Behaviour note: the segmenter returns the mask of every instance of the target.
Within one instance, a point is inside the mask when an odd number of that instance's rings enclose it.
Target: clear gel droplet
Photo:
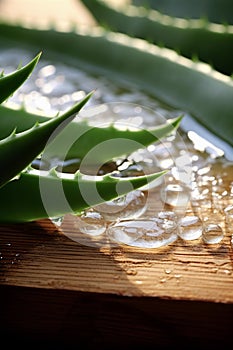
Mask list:
[[[163,228],[164,223],[163,220],[157,219],[144,220],[140,219],[142,220],[126,221],[117,223],[109,227],[107,232],[110,238],[114,241],[125,244],[131,246],[141,248],[157,248],[168,245],[174,242],[177,238],[176,225],[174,225],[173,230],[171,225],[167,230],[164,226]]]
[[[80,232],[94,236],[100,235],[104,233],[106,229],[106,223],[104,219],[101,215],[101,214],[90,209],[82,214],[81,216],[77,216],[76,220],[78,224]]]
[[[220,225],[216,224],[209,224],[204,227],[204,228],[202,237],[205,243],[210,244],[216,244],[220,243],[224,236],[223,231]]]
[[[183,186],[179,185],[181,184],[171,183],[161,189],[160,196],[161,194],[161,198],[164,203],[174,207],[177,207],[185,209],[187,206],[189,202],[190,198],[190,192],[189,188],[185,186]]]
[[[115,200],[106,202],[96,206],[95,210],[101,214],[105,220],[110,221],[122,220],[136,218],[140,216],[146,211],[147,207],[147,196],[141,191],[137,190],[131,192],[126,195]]]
[[[231,205],[227,206],[224,210],[225,218],[227,225],[229,225],[229,226],[233,224],[233,205]]]
[[[63,217],[62,216],[60,217],[56,217],[50,218],[50,219],[54,225],[57,225],[55,226],[60,227],[61,226],[63,221]]]
[[[158,213],[158,218],[163,219],[171,220],[175,222],[177,222],[178,218],[176,213],[172,211],[162,211]]]
[[[179,222],[179,226],[178,235],[184,240],[194,240],[200,238],[202,234],[203,230],[203,226],[201,221],[198,216],[192,215],[194,216],[186,216],[182,218],[181,219]]]
[[[98,248],[109,246],[110,243],[108,238],[106,235],[106,223],[100,215],[99,213],[95,213],[91,208],[90,211],[86,212],[81,216],[79,216],[72,214],[65,214],[60,228],[64,235],[71,240],[82,245],[87,246]],[[111,247],[113,244],[111,241]]]

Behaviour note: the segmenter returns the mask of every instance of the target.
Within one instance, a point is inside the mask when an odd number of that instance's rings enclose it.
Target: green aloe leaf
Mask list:
[[[177,18],[173,16],[164,15],[158,11],[148,8],[142,6],[146,4],[142,1],[140,6],[134,6],[128,3],[121,5],[105,0],[81,0],[98,22],[110,30],[127,34],[133,37],[141,38],[162,46],[172,49],[189,58],[198,57],[199,60],[212,65],[216,69],[225,74],[230,75],[233,73],[232,55],[233,49],[233,42],[232,25],[216,24],[202,18],[198,19],[192,19],[188,16],[184,19]],[[196,1],[183,1],[181,2],[185,2],[188,8],[191,3],[195,9]],[[173,6],[178,10],[180,1],[173,1]],[[154,1],[154,7],[160,6]],[[212,10],[217,6],[211,5]],[[181,11],[185,6],[180,6]]]
[[[56,130],[56,134],[62,131],[67,124],[71,122],[71,121],[90,98],[92,94],[92,91],[78,103],[62,115],[42,123],[36,123],[32,128],[17,134],[15,130],[7,137],[0,141],[0,163],[2,166],[0,176],[0,186],[2,186],[16,176],[28,166],[33,160],[36,157],[42,152],[50,137]]]
[[[0,36],[2,41],[16,45],[15,38],[17,38],[17,45],[28,48],[28,44],[35,50],[45,50],[48,58],[60,57],[61,47],[64,48],[62,58],[63,62],[80,68],[80,64],[85,63],[84,67],[88,67],[96,72],[103,74],[110,79],[120,82],[125,81],[138,85],[139,89],[149,94],[169,106],[188,113],[213,134],[231,146],[233,145],[233,83],[230,77],[220,73],[205,64],[187,59],[171,50],[150,44],[144,40],[136,39],[119,33],[107,32],[99,28],[94,30],[82,31],[77,29],[73,32],[62,32],[50,29],[44,30],[30,29],[19,26],[0,24]]]
[[[35,58],[31,60],[28,64],[12,73],[5,76],[0,77],[0,103],[1,103],[11,96],[27,79],[29,77],[39,60],[41,55],[41,53],[39,53]]]
[[[79,130],[80,126],[86,128],[87,123],[76,123],[72,122],[76,115],[89,99],[93,91],[66,112],[59,116],[52,118],[45,117],[41,118],[23,111],[23,119],[20,118],[22,111],[16,111],[0,106],[3,113],[0,118],[1,127],[0,154],[0,162],[2,166],[0,174],[0,222],[25,222],[72,213],[79,214],[85,209],[108,200],[112,200],[154,181],[159,177],[166,173],[166,171],[132,178],[122,178],[110,175],[101,176],[89,176],[82,174],[78,170],[71,178],[64,174],[59,174],[54,170],[47,172],[41,172],[29,169],[31,162],[47,148],[51,142],[61,153],[65,143],[53,143],[64,129],[71,124],[72,131],[75,124],[75,136]],[[110,139],[115,136],[119,137],[121,131],[110,126],[106,137],[106,129],[103,135],[100,128],[83,129],[88,140],[81,141],[83,156],[87,151],[88,143],[93,147],[92,138],[96,136],[95,144],[102,140]],[[173,131],[180,124],[180,117],[167,124],[155,129],[153,137],[144,130],[139,138],[144,142],[149,143]],[[8,93],[13,91],[12,86],[16,87],[20,80],[17,74],[14,82],[15,73],[13,73],[8,81],[4,79],[4,84],[9,83]],[[133,138],[129,129],[126,134],[128,138]],[[71,130],[65,135],[65,139],[69,138]],[[80,147],[80,143],[75,146],[74,152]],[[33,61],[34,66],[39,58]],[[34,67],[29,64],[30,70]],[[7,109],[10,113],[4,113]]]
[[[105,163],[111,159],[127,155],[135,151],[139,148],[147,146],[158,141],[176,131],[180,124],[182,116],[171,119],[163,124],[152,127],[147,129],[139,127],[136,131],[129,128],[122,130],[113,125],[106,127],[98,127],[90,126],[87,121],[75,121],[70,123],[46,148],[43,156],[47,159],[55,158],[66,159],[78,158],[82,160],[85,156],[87,164]],[[50,117],[35,115],[37,114],[28,113],[24,110],[14,110],[1,106],[0,109],[0,121],[1,123],[0,138],[6,137],[15,126],[18,125],[17,130],[22,131],[29,129],[38,122],[43,122],[51,119]],[[96,147],[102,144],[101,152],[97,152]],[[104,142],[108,142],[108,147],[104,147]]]
[[[137,189],[151,183],[163,175],[168,171],[163,171],[156,173],[143,176],[122,178],[110,175],[100,176],[87,176],[82,174],[78,171],[71,179],[58,176],[55,171],[41,175],[26,173],[22,173],[19,178],[9,182],[0,189],[0,222],[8,223],[11,222],[24,222],[38,220],[43,218],[63,216],[67,213],[72,213],[79,214],[87,208],[119,197],[135,189]]]
[[[205,18],[209,21],[216,23],[229,23],[233,24],[233,15],[232,17],[233,9],[233,4],[232,0],[197,0],[193,1],[181,0],[142,0],[132,0],[132,4],[142,6],[146,6],[146,8],[153,8],[158,11],[164,14],[175,17],[184,18]]]

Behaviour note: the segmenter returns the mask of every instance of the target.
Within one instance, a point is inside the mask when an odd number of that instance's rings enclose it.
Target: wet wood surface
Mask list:
[[[231,242],[232,228],[222,222],[225,236],[219,244],[207,245],[200,239],[193,241],[178,240],[166,247],[154,249],[140,249],[123,245],[93,244],[92,240],[79,241],[72,239],[61,231],[50,220],[42,220],[37,222],[0,226],[0,240],[1,252],[0,257],[1,335],[9,340],[17,338],[20,343],[33,344],[36,340],[40,345],[59,346],[74,346],[79,336],[79,344],[93,346],[137,346],[171,346],[190,341],[197,346],[228,346],[231,341],[233,314],[232,246]],[[225,185],[228,191],[232,180],[229,171]]]
[[[232,228],[227,226],[223,218],[225,237],[219,245],[207,245],[201,240],[190,242],[179,240],[167,247],[156,249],[137,249],[123,245],[112,246],[104,245],[98,247],[85,245],[70,239],[65,235],[48,219],[32,223],[0,226],[0,286],[1,304],[0,321],[2,338],[6,337],[10,343],[12,338],[29,343],[36,340],[38,344],[57,345],[74,345],[78,344],[107,346],[133,345],[158,345],[169,346],[187,341],[199,346],[226,344],[230,343],[232,336],[233,314],[233,252],[231,242]],[[232,182],[232,176],[229,171],[224,186],[229,187]],[[0,5],[3,11],[4,0]]]
[[[215,247],[205,245],[201,241],[189,243],[180,240],[165,248],[150,250],[137,249],[124,246],[97,248],[83,245],[70,239],[62,233],[47,219],[39,222],[17,225],[2,225],[0,229],[1,235],[0,289],[1,301],[1,313],[0,318],[2,335],[11,339],[12,335],[25,343],[36,340],[53,344],[76,344],[78,334],[80,343],[92,345],[112,346],[124,344],[129,345],[173,345],[183,341],[192,341],[195,345],[226,344],[231,340],[233,313],[232,249],[230,243],[230,235],[227,230],[223,242]]]
[[[229,303],[233,302],[232,256],[231,235],[226,227],[225,236],[220,244],[212,245],[204,244],[202,240],[188,241],[179,240],[166,247],[150,249],[143,249],[131,247],[124,245],[109,246],[105,244],[98,246],[92,243],[91,238],[84,243],[71,239],[60,231],[49,219],[32,223],[0,226],[1,260],[0,280],[2,285],[34,288],[59,289],[72,290],[81,292],[106,293],[124,296],[148,296],[173,299]]]

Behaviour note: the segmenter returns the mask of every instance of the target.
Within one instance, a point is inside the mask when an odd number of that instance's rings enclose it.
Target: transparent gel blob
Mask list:
[[[160,191],[161,200],[167,205],[173,208],[177,215],[181,216],[185,215],[185,213],[190,201],[190,188],[184,185],[177,183],[168,183],[167,185],[163,186],[162,187]]]
[[[107,232],[110,239],[119,243],[128,245],[133,247],[144,248],[157,248],[168,245],[172,243],[177,240],[176,224],[171,222],[169,224],[161,219],[148,219],[144,220],[143,219],[139,220],[127,221],[117,223],[109,226]]]
[[[107,221],[112,221],[137,218],[141,216],[145,212],[147,208],[147,196],[141,190],[137,190],[129,193],[119,198],[112,201],[108,201],[94,207],[96,211],[101,214],[103,218]]]
[[[225,206],[224,211],[226,223],[230,228],[230,225],[232,230],[233,228],[233,205],[230,205],[226,207]]]
[[[178,216],[177,215],[174,211],[169,211],[165,210],[158,213],[158,218],[160,219],[172,221],[177,224],[178,220]]]
[[[179,225],[178,235],[184,240],[195,240],[201,237],[203,231],[203,227],[202,222],[199,217],[194,215],[189,215],[191,216],[184,216],[184,217],[180,219],[179,223],[178,227]]]
[[[104,219],[101,215],[101,214],[97,212],[92,209],[91,209],[87,211],[86,211],[81,215],[76,217],[77,222],[80,232],[94,236],[96,236],[100,235],[104,233],[106,229],[106,223]]]
[[[204,228],[202,237],[205,243],[210,244],[217,244],[221,242],[224,236],[222,227],[220,225],[212,223],[209,224],[204,227]]]
[[[77,216],[73,214],[68,214],[64,215],[62,222],[59,226],[59,228],[65,236],[73,241],[82,245],[87,246],[98,248],[109,246],[109,240],[105,233],[106,233],[106,223],[103,219],[100,214],[95,212],[91,210],[92,211],[85,212],[82,216]]]

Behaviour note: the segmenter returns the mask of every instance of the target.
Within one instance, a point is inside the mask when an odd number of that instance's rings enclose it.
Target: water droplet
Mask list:
[[[134,176],[137,175],[151,174],[152,173],[161,171],[161,168],[158,166],[157,161],[152,152],[151,152],[147,149],[140,149],[135,152],[134,152],[130,155],[129,155],[127,159],[131,162],[131,165],[120,174],[126,175],[130,176],[132,176],[132,169],[134,172]],[[164,178],[160,177],[150,183],[142,187],[143,192],[144,191],[156,187],[162,184],[163,183],[163,179]]]
[[[42,159],[36,158],[38,159],[34,159],[32,162],[32,164],[31,164],[34,169],[43,170],[48,170],[50,169],[50,165],[48,161],[44,159]]]
[[[231,205],[227,206],[224,210],[225,218],[227,225],[229,225],[229,226],[233,224],[233,205]]]
[[[105,220],[110,221],[122,220],[136,218],[140,216],[146,211],[147,207],[147,196],[141,191],[137,190],[129,193],[115,200],[106,202],[96,206],[95,210],[101,214]]]
[[[174,276],[177,280],[177,281],[183,276],[180,274],[175,274]]]
[[[133,275],[133,276],[137,275],[137,271],[134,269],[130,269],[126,270],[127,275]]]
[[[84,212],[81,216],[77,216],[76,218],[79,228],[80,232],[94,236],[100,235],[104,233],[106,229],[106,223],[104,219],[101,215],[101,214],[91,209],[89,210]]]
[[[201,154],[196,150],[195,149],[195,153],[191,153],[192,155],[192,168],[194,172],[196,172],[201,169],[206,168],[206,167],[208,164],[208,159],[205,158],[203,154]]]
[[[160,281],[160,283],[165,283],[166,282],[166,278],[161,278]]]
[[[209,206],[207,207],[211,207],[210,193],[210,189],[206,186],[198,186],[195,184],[194,183],[191,194],[191,199],[193,206],[200,206],[200,203],[206,203],[204,204]]]
[[[178,234],[182,239],[187,240],[194,240],[200,238],[200,237],[202,234],[203,230],[203,226],[201,221],[198,216],[192,215],[194,216],[186,216],[180,219],[179,223],[178,227],[179,226]]]
[[[190,190],[189,188],[185,186],[181,186],[180,184],[175,183],[171,183],[166,186],[162,188],[160,193],[162,201],[167,204],[174,207],[179,207],[186,208],[189,202],[190,198]]]
[[[153,155],[156,157],[158,165],[163,169],[166,169],[173,166],[174,164],[174,147],[172,142],[165,141],[160,143],[154,148]]]
[[[173,211],[162,211],[158,213],[158,218],[163,219],[171,220],[172,221],[177,222],[178,218],[177,214]]]
[[[141,219],[142,220],[126,221],[120,222],[108,227],[108,234],[111,239],[120,243],[136,247],[145,248],[156,248],[164,246],[174,242],[177,238],[176,230],[176,226],[167,230],[163,227],[164,223],[162,219],[149,219],[145,220]]]
[[[191,203],[192,209],[195,215],[199,216],[199,217],[203,222],[207,223],[213,223],[217,224],[222,221],[222,207],[221,202],[219,199],[218,201],[213,197],[212,188],[209,186],[204,185],[202,186],[198,186],[193,188],[191,195]]]
[[[109,240],[105,233],[106,233],[106,223],[100,215],[101,214],[95,212],[91,213],[87,212],[89,213],[84,213],[82,217],[77,215],[69,214],[65,214],[60,228],[64,235],[70,239],[85,246],[88,246],[98,248],[109,246]],[[111,242],[111,247],[113,244]]]
[[[144,283],[140,280],[138,280],[134,282],[137,283],[135,284],[141,285]]]
[[[207,174],[210,170],[210,168],[211,167],[208,166],[198,169],[197,174],[203,176],[201,175]]]
[[[217,244],[221,242],[224,236],[223,231],[220,225],[211,223],[211,224],[206,225],[204,228],[202,237],[205,243],[210,244]]]
[[[59,217],[55,217],[51,218],[50,219],[54,225],[57,225],[55,226],[60,227],[63,221],[63,216]]]

